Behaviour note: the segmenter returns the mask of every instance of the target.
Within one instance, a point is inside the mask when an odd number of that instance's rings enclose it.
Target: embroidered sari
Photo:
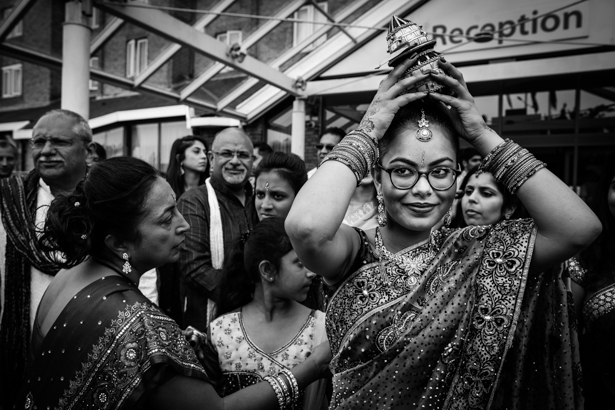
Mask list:
[[[60,314],[40,344],[32,346],[34,359],[30,367],[26,381],[16,403],[17,409],[68,409],[89,408],[104,409],[141,408],[143,393],[159,386],[175,374],[208,380],[204,370],[197,360],[193,350],[185,340],[178,326],[155,305],[139,292],[136,286],[121,276],[108,276],[95,281],[75,295]]]
[[[536,306],[534,294],[528,302],[524,297],[536,232],[532,220],[513,220],[490,226],[472,226],[459,230],[441,229],[432,233],[429,240],[398,252],[395,257],[403,262],[402,267],[395,261],[385,260],[381,263],[363,231],[358,231],[363,243],[349,274],[331,290],[326,325],[333,356],[330,367],[334,373],[331,409],[397,409],[422,408],[455,409],[486,409],[492,406],[508,352],[515,339],[518,321],[525,309],[532,309]],[[510,391],[497,396],[498,403],[509,398],[516,399]],[[530,331],[521,331],[521,337],[527,336]]]
[[[306,321],[296,335],[282,347],[273,352],[265,352],[251,340],[245,329],[241,311],[234,311],[221,316],[210,323],[210,345],[206,356],[207,370],[216,386],[218,393],[223,397],[262,381],[265,376],[278,374],[282,368],[291,369],[306,360],[311,354],[313,348],[326,340],[325,323],[325,316],[323,312],[312,310]],[[318,380],[307,387],[300,398],[297,410],[303,409],[310,410],[327,409],[328,403],[325,393],[326,384],[324,380]]]

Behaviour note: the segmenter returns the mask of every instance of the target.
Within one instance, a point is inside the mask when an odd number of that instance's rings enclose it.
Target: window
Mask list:
[[[89,66],[92,68],[100,68],[99,57],[91,57],[89,62]],[[94,91],[98,90],[99,86],[99,83],[95,81],[90,80],[89,83],[89,89],[90,91]]]
[[[241,45],[242,39],[242,31],[236,30],[229,30],[216,36],[216,39],[228,45],[231,45],[236,43]]]
[[[134,39],[127,42],[126,53],[126,77],[130,78],[134,77],[143,71],[147,65],[148,59],[148,39],[140,39],[134,40]]]
[[[100,12],[96,7],[92,7],[92,14],[90,20],[90,26],[92,29],[96,29],[100,27]]]
[[[17,37],[22,36],[23,32],[23,20],[20,20],[10,33],[5,37],[8,39]],[[12,10],[12,8],[5,8],[3,12],[3,19],[9,18],[8,17]]]
[[[14,64],[16,65],[7,66],[2,68],[2,97],[7,98],[19,96],[22,94],[22,64]]]
[[[319,24],[294,22],[293,25],[293,46],[295,46],[311,35],[323,26]],[[321,13],[312,5],[307,5],[302,7],[296,12],[294,14],[293,18],[299,20],[321,22],[326,22],[327,20],[326,16]],[[326,41],[326,36],[324,35],[319,38],[310,45],[303,50],[308,51],[318,46]],[[319,2],[318,4],[324,11],[328,10],[328,4],[325,2]]]

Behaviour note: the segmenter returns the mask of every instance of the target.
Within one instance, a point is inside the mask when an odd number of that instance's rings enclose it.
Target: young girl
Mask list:
[[[243,237],[237,242],[225,263],[220,293],[226,295],[218,305],[218,318],[211,323],[209,329],[209,345],[206,351],[205,364],[218,391],[223,397],[259,382],[269,375],[291,369],[309,357],[314,347],[325,340],[324,312],[309,309],[300,303],[305,300],[315,274],[307,270],[299,260],[284,229],[284,219],[271,217],[262,220],[247,237]],[[295,408],[312,409],[325,409],[328,405],[325,395],[325,384],[322,380],[309,386]]]

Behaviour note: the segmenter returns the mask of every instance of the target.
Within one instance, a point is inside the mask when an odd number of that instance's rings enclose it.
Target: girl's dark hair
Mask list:
[[[209,148],[206,140],[201,136],[189,135],[178,139],[173,142],[170,154],[169,165],[166,174],[166,179],[173,190],[177,199],[184,193],[185,184],[182,173],[181,163],[185,158],[185,154],[186,150],[194,145],[198,141],[204,145],[206,152],[209,152]],[[199,181],[199,185],[203,185],[209,176],[209,166],[200,177]]]
[[[611,153],[606,159],[605,163],[602,168],[601,176],[599,181],[588,200],[588,204],[601,221],[602,225],[602,231],[596,240],[587,248],[581,254],[581,261],[588,271],[584,286],[587,292],[594,292],[599,290],[615,281],[615,219],[612,214],[608,202],[608,195],[612,180],[615,175],[615,153]]]
[[[55,261],[64,268],[69,268],[83,262],[88,256],[99,257],[106,252],[105,237],[110,234],[121,240],[139,241],[138,227],[145,213],[145,202],[158,175],[158,171],[149,164],[139,159],[126,157],[116,157],[101,162],[91,169],[85,179],[79,183],[72,194],[59,196],[53,200],[48,210],[45,226],[39,241],[40,248],[50,259]],[[59,258],[58,251],[62,253],[64,261]]]
[[[220,296],[217,306],[217,316],[223,315],[249,303],[253,298],[256,284],[260,282],[259,264],[266,259],[278,270],[280,266],[280,259],[293,249],[289,238],[284,228],[284,219],[275,217],[265,219],[258,223],[252,231],[236,241],[229,255],[225,259],[219,288]]]
[[[498,190],[503,196],[503,201],[502,210],[508,207],[516,206],[515,211],[511,214],[511,219],[517,219],[525,217],[526,213],[525,209],[519,200],[515,195],[511,194],[507,187],[499,181],[495,180]],[[478,172],[479,165],[470,169],[464,178],[458,191],[459,197],[455,219],[452,224],[453,227],[465,227],[467,225],[463,217],[462,204],[461,198],[465,195],[465,190],[470,178]]]
[[[280,152],[273,152],[273,153],[263,158],[258,167],[255,173],[255,184],[260,174],[267,172],[275,171],[285,180],[290,184],[295,194],[300,190],[307,180],[307,173],[305,163],[300,157],[294,154],[288,154]]]
[[[437,125],[441,127],[447,137],[451,140],[456,156],[456,161],[459,157],[459,136],[456,130],[448,108],[444,104],[426,97],[426,98],[412,102],[403,107],[398,111],[389,127],[380,141],[379,146],[381,159],[386,152],[390,144],[399,131],[410,128],[418,128],[418,122],[421,118],[421,110],[424,110],[426,120],[432,125]]]
[[[104,160],[107,158],[107,154],[105,148],[99,143],[95,142],[91,143],[93,144],[94,151],[97,155],[99,159],[100,160]]]

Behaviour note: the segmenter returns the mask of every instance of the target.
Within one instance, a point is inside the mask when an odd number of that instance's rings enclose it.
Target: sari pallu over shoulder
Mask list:
[[[513,338],[534,244],[535,230],[532,220],[509,221],[490,227],[471,227],[454,231],[446,229],[432,234],[432,241],[438,248],[436,256],[428,265],[416,283],[404,282],[403,271],[392,262],[381,263],[373,256],[367,257],[363,266],[344,280],[332,296],[327,312],[327,330],[333,354],[334,390],[331,407],[338,409],[397,409],[418,408],[481,409],[489,407],[506,352]],[[410,249],[399,252],[414,252]]]
[[[134,284],[119,276],[108,276],[89,285],[81,291],[70,301],[46,335],[30,369],[27,380],[16,404],[16,408],[31,409],[68,409],[91,408],[104,409],[137,408],[141,407],[139,400],[146,391],[160,385],[175,373],[207,380],[206,373],[197,360],[193,350],[185,340],[178,326],[140,293]]]

